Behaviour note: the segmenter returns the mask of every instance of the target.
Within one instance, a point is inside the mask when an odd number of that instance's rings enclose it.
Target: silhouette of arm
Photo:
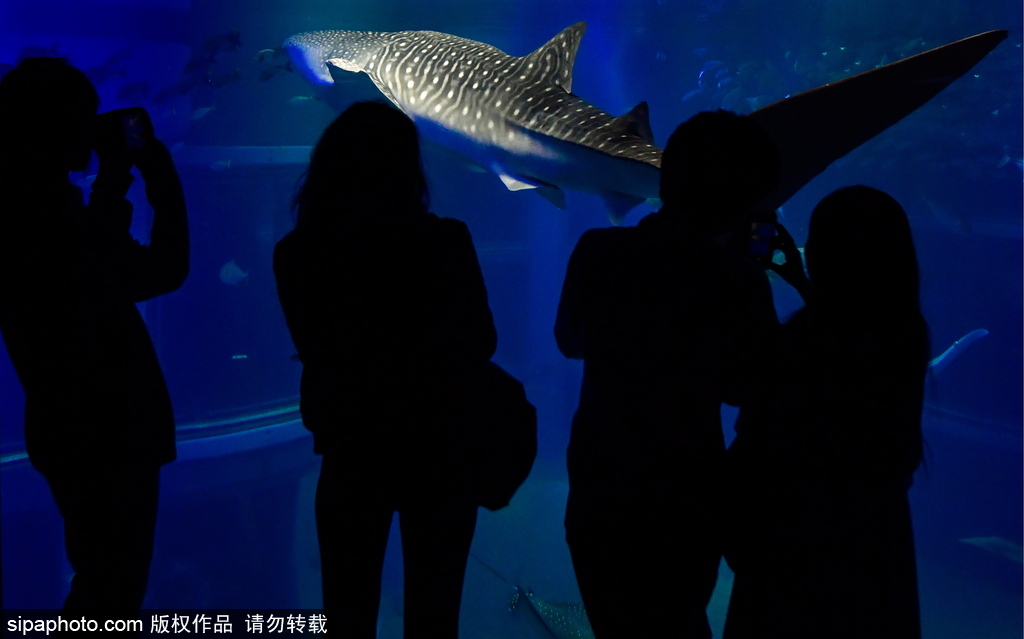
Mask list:
[[[574,249],[569,261],[558,307],[554,331],[557,345],[565,357],[582,360],[585,354],[583,308],[583,287],[585,266],[590,248],[592,235],[584,232]]]
[[[108,234],[107,259],[111,260],[111,275],[117,279],[123,293],[134,302],[143,301],[175,290],[181,286],[189,273],[189,241],[186,205],[180,181],[169,152],[161,142],[152,138],[139,153],[136,163],[145,183],[147,199],[154,210],[150,244],[145,247],[129,235],[132,207],[125,197],[133,178],[124,170],[101,170],[94,184],[89,203],[90,217],[99,221]]]
[[[773,239],[774,247],[782,252],[785,258],[783,264],[778,264],[769,259],[764,264],[765,268],[775,272],[780,276],[798,292],[805,303],[809,301],[813,294],[813,286],[805,273],[802,257],[791,234],[781,224],[777,224],[777,236]]]

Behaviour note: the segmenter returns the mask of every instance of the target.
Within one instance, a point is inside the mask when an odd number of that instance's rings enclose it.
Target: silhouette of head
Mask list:
[[[780,163],[778,150],[768,134],[754,121],[728,111],[700,112],[677,127],[669,139],[662,158],[660,196],[668,211],[684,211],[691,224],[717,234],[734,228],[748,217],[750,210],[773,189],[779,177]]]
[[[421,161],[418,134],[412,121],[401,112],[382,102],[359,102],[348,108],[326,128],[312,153],[309,167],[303,178],[294,202],[298,215],[297,225],[322,227],[343,224],[346,210],[355,214],[380,210],[402,213],[425,212],[428,202],[428,192]]]
[[[885,305],[886,310],[913,310],[919,308],[919,276],[915,248],[906,214],[896,200],[884,192],[865,186],[852,186],[837,190],[822,200],[813,210],[805,252],[808,274],[822,299],[845,306]]]
[[[94,120],[99,103],[99,96],[89,78],[62,58],[38,57],[25,59],[0,80],[0,146],[3,150],[0,159],[5,173],[47,172],[65,174],[69,171],[85,169],[90,159]]]

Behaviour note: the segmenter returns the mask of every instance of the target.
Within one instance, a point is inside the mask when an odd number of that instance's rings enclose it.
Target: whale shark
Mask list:
[[[386,32],[331,30],[298,33],[282,44],[296,70],[314,86],[331,87],[342,73],[365,73],[380,92],[415,122],[424,138],[468,156],[475,163],[497,175],[510,191],[533,189],[560,208],[565,208],[564,189],[596,193],[604,199],[612,223],[618,223],[635,205],[658,196],[662,150],[655,144],[646,101],[621,116],[612,116],[572,93],[573,64],[586,27],[583,21],[570,26],[526,56],[512,56],[491,45],[435,31]],[[834,161],[909,114],[974,65],[1007,36],[1005,31],[990,31],[769,104],[747,116],[759,122],[779,146],[783,162],[780,184],[759,206],[775,209]]]

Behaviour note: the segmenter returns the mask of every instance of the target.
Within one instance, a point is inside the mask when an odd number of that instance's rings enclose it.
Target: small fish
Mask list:
[[[198,120],[208,115],[211,111],[215,109],[215,106],[211,106],[207,107],[203,107],[196,109],[192,113],[192,120]]]
[[[231,260],[220,269],[219,277],[222,282],[231,286],[237,286],[248,277],[248,271],[244,271],[238,266],[234,260]]]
[[[147,82],[140,81],[138,82],[130,82],[123,85],[116,95],[116,100],[133,104],[137,104],[148,98],[151,89]]]
[[[703,94],[700,89],[694,89],[685,94],[681,99],[681,101],[686,102],[694,99]]]
[[[315,98],[311,96],[300,95],[296,95],[288,99],[288,104],[295,106],[305,104],[315,100]]]
[[[743,98],[742,91],[739,87],[726,93],[721,102],[721,108],[728,110],[740,112],[740,103]]]
[[[921,37],[916,37],[905,44],[897,47],[893,50],[900,57],[904,57],[909,54],[911,54],[916,50],[921,48],[925,45],[925,41]]]
[[[728,68],[720,61],[712,60],[705,63],[702,67],[698,75],[698,88],[702,91],[710,90],[723,76],[728,75]]]
[[[269,48],[258,51],[254,58],[256,62],[263,62],[268,59],[272,59],[277,53],[277,49]]]
[[[232,361],[233,360],[242,360],[247,359],[248,356],[245,354],[236,354],[231,356]]]
[[[1024,549],[1021,545],[1000,537],[979,537],[960,539],[961,542],[980,548],[1019,563],[1024,563]]]
[[[216,161],[210,165],[210,169],[216,172],[222,172],[227,170],[231,168],[232,164],[232,160],[228,160],[224,161]]]
[[[223,53],[232,52],[238,49],[242,44],[239,31],[232,29],[228,33],[209,37],[200,46],[200,50],[204,55],[213,56]]]

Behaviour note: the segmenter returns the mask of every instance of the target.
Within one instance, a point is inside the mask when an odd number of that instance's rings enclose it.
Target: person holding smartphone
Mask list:
[[[712,637],[706,611],[717,577],[720,560],[719,490],[725,450],[721,419],[722,402],[741,406],[753,393],[778,325],[767,276],[737,244],[749,241],[755,206],[776,184],[781,164],[775,144],[756,123],[728,111],[699,113],[676,129],[664,150],[660,188],[664,208],[643,218],[636,227],[591,229],[582,235],[569,260],[555,325],[555,337],[563,355],[584,360],[579,407],[573,420],[568,453],[569,492],[565,520],[566,537],[584,604],[597,639],[621,637]]]
[[[88,78],[61,58],[27,58],[0,80],[0,330],[25,393],[25,442],[31,464],[45,476],[64,522],[66,552],[75,574],[63,609],[138,612],[145,594],[156,520],[160,466],[175,459],[174,419],[169,394],[147,328],[134,304],[178,289],[189,271],[189,239],[184,195],[170,153],[154,135],[147,113],[137,108],[97,115],[99,96]],[[149,246],[142,245],[130,235],[132,208],[126,198],[134,168],[141,174],[154,215]],[[100,165],[87,202],[67,174],[85,169],[95,149]]]

